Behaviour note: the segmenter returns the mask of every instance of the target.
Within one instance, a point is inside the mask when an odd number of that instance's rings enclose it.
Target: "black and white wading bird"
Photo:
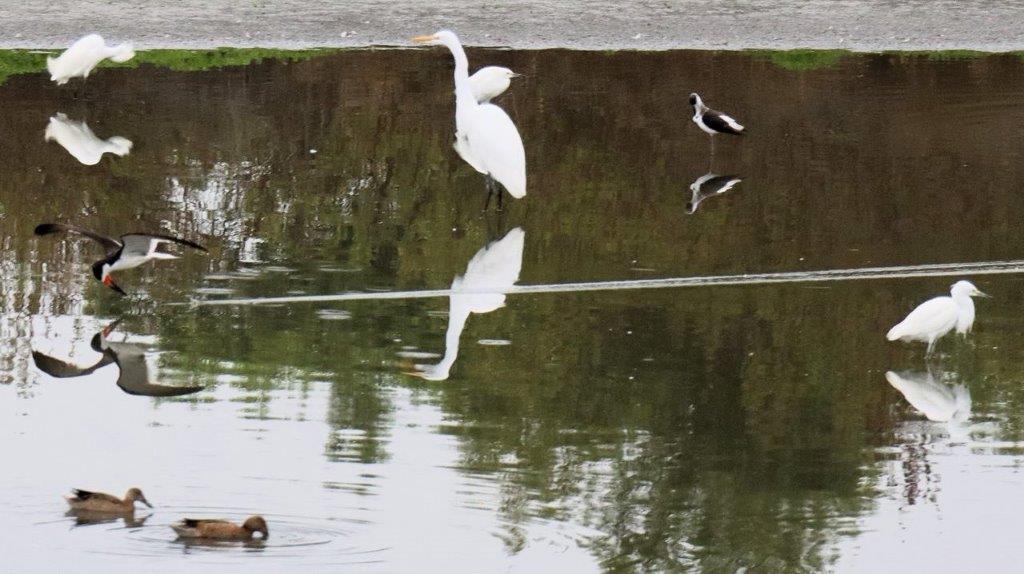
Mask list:
[[[125,234],[116,240],[76,226],[52,223],[45,223],[37,226],[34,231],[35,235],[42,236],[63,232],[79,234],[95,241],[104,249],[105,257],[92,265],[93,275],[106,286],[123,295],[128,295],[113,281],[112,272],[134,268],[156,259],[178,259],[175,255],[157,250],[160,244],[173,243],[186,246],[206,252],[206,248],[192,241],[162,234],[134,233]]]
[[[745,127],[728,115],[722,112],[711,109],[705,105],[699,95],[692,92],[689,97],[690,104],[694,109],[693,121],[701,130],[709,134],[711,138],[711,152],[714,153],[714,135],[719,134],[744,135]]]

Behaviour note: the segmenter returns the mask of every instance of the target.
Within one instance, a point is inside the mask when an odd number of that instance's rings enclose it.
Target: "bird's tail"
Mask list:
[[[132,141],[120,136],[112,136],[106,140],[109,151],[119,156],[123,156],[129,153],[133,145]]]
[[[135,55],[132,43],[122,43],[112,48],[110,58],[113,62],[122,63],[132,59]]]

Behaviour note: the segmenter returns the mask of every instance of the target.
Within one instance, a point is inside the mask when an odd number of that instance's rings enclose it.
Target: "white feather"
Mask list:
[[[86,78],[100,61],[108,58],[115,62],[125,62],[134,57],[134,51],[130,43],[126,43],[115,46],[107,46],[103,38],[97,34],[90,34],[78,40],[57,58],[47,58],[47,68],[51,75],[51,80],[60,85],[67,83],[69,79],[76,77]]]
[[[133,145],[131,141],[119,136],[114,136],[105,140],[98,138],[92,131],[85,122],[71,121],[63,112],[51,117],[44,134],[44,140],[49,141],[55,141],[64,148],[83,165],[95,165],[101,160],[103,153],[112,153],[119,156],[128,155]]]

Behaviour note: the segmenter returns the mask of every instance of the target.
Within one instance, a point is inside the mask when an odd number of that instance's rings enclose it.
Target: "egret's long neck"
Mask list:
[[[457,125],[459,122],[459,118],[477,104],[469,84],[468,64],[468,60],[461,43],[456,39],[443,42],[453,55],[455,63],[454,77],[456,101],[456,113]]]

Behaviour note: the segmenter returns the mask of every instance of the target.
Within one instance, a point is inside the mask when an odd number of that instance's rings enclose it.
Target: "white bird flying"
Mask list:
[[[975,317],[975,309],[971,296],[988,297],[967,280],[961,280],[951,286],[951,296],[942,296],[931,299],[919,305],[901,322],[893,327],[887,334],[887,340],[919,341],[928,343],[926,355],[931,355],[937,340],[955,328],[959,334],[966,335],[972,327]]]
[[[505,92],[510,85],[512,78],[522,76],[508,68],[497,66],[487,66],[479,70],[469,78],[470,85],[474,98],[479,103],[485,103]]]
[[[57,58],[47,57],[47,68],[51,75],[51,81],[55,81],[59,86],[67,83],[71,78],[78,77],[86,78],[99,62],[108,58],[115,62],[121,63],[130,60],[135,54],[131,43],[125,43],[114,46],[108,46],[99,34],[90,34],[78,40]]]
[[[488,186],[487,206],[492,195],[497,195],[500,209],[502,197],[500,189],[495,186],[495,181],[501,184],[515,199],[526,196],[526,176],[525,153],[521,137],[514,123],[504,110],[490,103],[478,103],[471,89],[468,72],[468,61],[458,37],[451,31],[443,30],[431,35],[414,37],[413,41],[423,44],[447,46],[455,59],[456,127],[455,149],[463,159],[479,172],[487,176]]]
[[[505,306],[506,293],[518,280],[522,265],[525,233],[521,228],[514,228],[502,238],[480,249],[469,262],[464,275],[457,277],[452,281],[449,310],[449,323],[446,331],[444,356],[436,365],[415,365],[418,371],[408,373],[434,382],[447,379],[458,355],[461,334],[471,313],[487,313]]]
[[[64,148],[76,159],[84,165],[95,165],[101,160],[103,153],[112,153],[119,156],[124,156],[129,153],[133,145],[132,141],[120,136],[113,136],[105,140],[101,139],[95,135],[85,122],[71,121],[63,112],[51,117],[44,133],[44,141],[55,141]]]

